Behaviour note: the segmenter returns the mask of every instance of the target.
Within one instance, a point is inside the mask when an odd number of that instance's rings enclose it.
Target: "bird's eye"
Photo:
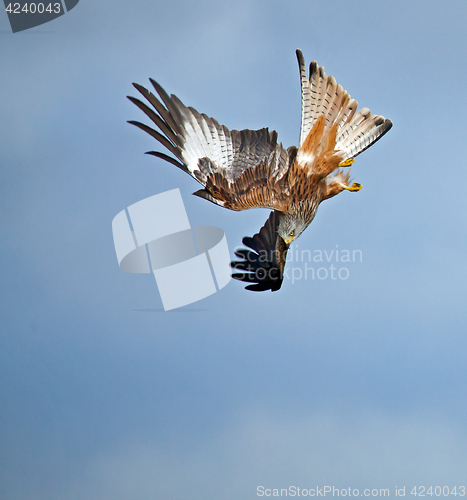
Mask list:
[[[295,235],[295,230],[292,230],[290,234],[291,237],[294,237]]]

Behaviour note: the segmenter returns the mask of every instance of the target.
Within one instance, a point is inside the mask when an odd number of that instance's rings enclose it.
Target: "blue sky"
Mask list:
[[[463,2],[447,2],[182,1],[82,2],[69,13],[50,23],[22,33],[10,34],[6,13],[0,14],[0,171],[2,288],[0,348],[0,498],[5,499],[254,499],[258,485],[270,488],[333,486],[340,488],[388,488],[422,486],[465,486],[466,400],[466,198],[463,184],[466,102],[464,97],[467,5]],[[252,294],[235,281],[218,293],[185,309],[164,313],[154,278],[120,272],[113,247],[111,221],[123,208],[149,196],[179,187],[192,225],[214,225],[224,229],[231,251],[265,222],[268,211],[229,212],[190,195],[199,187],[194,180],[170,165],[142,153],[156,147],[151,138],[125,122],[144,117],[124,96],[136,93],[130,83],[147,84],[150,76],[190,105],[234,129],[271,127],[286,147],[298,142],[301,101],[295,49],[301,48],[308,63],[315,58],[363,106],[394,120],[393,130],[354,162],[353,178],[364,186],[360,193],[344,193],[322,205],[314,222],[295,244],[302,250],[360,249],[363,260],[350,264],[348,280],[288,280],[277,293]]]

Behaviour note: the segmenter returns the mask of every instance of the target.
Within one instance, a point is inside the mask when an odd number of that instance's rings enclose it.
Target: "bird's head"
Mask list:
[[[289,214],[281,214],[279,218],[279,223],[277,231],[287,245],[287,248],[291,244],[293,240],[299,237],[308,225],[303,221]]]

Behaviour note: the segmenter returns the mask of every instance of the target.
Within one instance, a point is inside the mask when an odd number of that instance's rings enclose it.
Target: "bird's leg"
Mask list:
[[[353,192],[359,191],[362,187],[361,184],[354,182],[351,186],[347,186],[343,184],[342,183],[342,188],[350,191]],[[353,164],[355,160],[354,158],[349,158],[346,160],[341,162],[338,166],[341,167],[345,167],[349,166]],[[348,180],[348,176],[347,174],[347,178]]]

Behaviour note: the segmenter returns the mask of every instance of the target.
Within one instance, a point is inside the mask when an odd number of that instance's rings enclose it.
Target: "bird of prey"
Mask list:
[[[155,138],[173,157],[163,152],[152,151],[148,153],[175,165],[196,179],[204,187],[193,194],[226,208],[237,211],[255,208],[267,208],[273,210],[264,226],[251,238],[247,237],[242,240],[248,248],[235,252],[240,261],[231,262],[231,266],[238,271],[233,277],[250,284],[246,288],[255,291],[278,290],[282,284],[287,251],[292,241],[300,236],[313,220],[320,203],[345,190],[358,192],[362,185],[350,182],[350,166],[356,157],[390,130],[392,122],[363,108],[357,111],[358,103],[330,76],[313,60],[307,73],[302,52],[297,50],[301,87],[302,106],[300,135],[298,147],[292,146],[286,149],[277,140],[277,133],[266,128],[258,130],[230,130],[205,114],[201,114],[192,107],[187,107],[174,95],[169,96],[156,81],[149,79],[159,97],[137,83],[132,84],[146,100],[147,104],[133,97],[127,97],[145,113],[159,131],[137,121],[129,121]]]

